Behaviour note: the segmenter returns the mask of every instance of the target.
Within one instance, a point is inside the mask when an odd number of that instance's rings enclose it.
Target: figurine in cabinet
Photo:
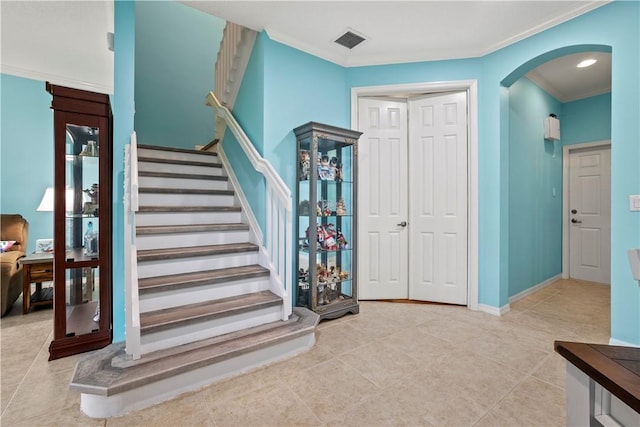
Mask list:
[[[332,157],[329,163],[331,168],[333,172],[333,180],[337,181],[341,181],[342,179],[342,165],[339,161],[337,157]]]
[[[336,215],[340,216],[344,216],[347,215],[347,212],[344,200],[343,198],[339,199],[336,205]]]
[[[308,180],[310,175],[310,155],[308,151],[302,150],[300,153],[299,165],[300,169],[300,180]]]

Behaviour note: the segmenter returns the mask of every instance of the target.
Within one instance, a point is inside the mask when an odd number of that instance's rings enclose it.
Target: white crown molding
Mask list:
[[[5,64],[0,64],[0,73],[46,82],[47,81],[57,85],[106,94],[113,94],[114,92],[113,84],[109,86],[75,79],[71,77],[52,74]]]
[[[541,32],[609,3],[612,0],[605,0],[596,2],[589,2],[577,8],[555,17],[528,30],[494,44],[485,49],[475,49],[457,50],[453,55],[449,50],[422,52],[395,55],[381,54],[374,54],[352,58],[346,50],[343,55],[303,42],[296,38],[269,28],[263,28],[269,38],[280,43],[344,67],[368,66],[433,61],[476,58],[484,56]]]
[[[605,0],[603,1],[586,3],[580,7],[559,15],[545,22],[531,28],[523,32],[508,38],[502,41],[490,46],[482,52],[478,52],[478,56],[483,56],[491,53],[541,32],[591,11],[611,2],[613,0]]]

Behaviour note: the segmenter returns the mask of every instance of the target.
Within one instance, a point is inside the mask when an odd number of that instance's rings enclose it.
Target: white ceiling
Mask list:
[[[0,0],[0,39],[1,43],[0,72],[37,80],[49,81],[55,84],[104,93],[113,93],[114,53],[108,49],[107,32],[114,32],[114,1],[12,1]]]
[[[181,1],[194,8],[258,31],[265,30],[272,39],[345,67],[476,57],[480,57],[606,4],[606,1],[525,1],[521,0],[501,1],[207,1]],[[606,82],[610,87],[610,67],[607,75],[605,67],[591,67],[590,73],[594,76],[587,80],[580,78],[586,73],[574,74],[577,70],[562,62],[542,69],[535,76],[545,83],[544,88],[562,101],[577,99],[599,93]],[[363,36],[368,40],[350,50],[333,42],[348,29]]]

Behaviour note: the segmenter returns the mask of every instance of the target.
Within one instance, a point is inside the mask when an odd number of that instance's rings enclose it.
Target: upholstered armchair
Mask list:
[[[19,262],[19,259],[25,256],[27,248],[28,228],[28,223],[20,214],[0,214],[0,241],[8,242],[0,255],[1,274],[0,279],[1,291],[0,295],[1,311],[3,317],[22,292],[22,266]]]

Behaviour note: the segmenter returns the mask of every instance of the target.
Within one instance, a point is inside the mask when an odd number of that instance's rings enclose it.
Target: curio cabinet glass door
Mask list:
[[[47,90],[53,95],[55,155],[54,264],[54,338],[50,345],[50,360],[103,347],[109,344],[112,338],[111,303],[111,190],[112,162],[111,131],[112,121],[108,95],[94,93],[47,84]]]

